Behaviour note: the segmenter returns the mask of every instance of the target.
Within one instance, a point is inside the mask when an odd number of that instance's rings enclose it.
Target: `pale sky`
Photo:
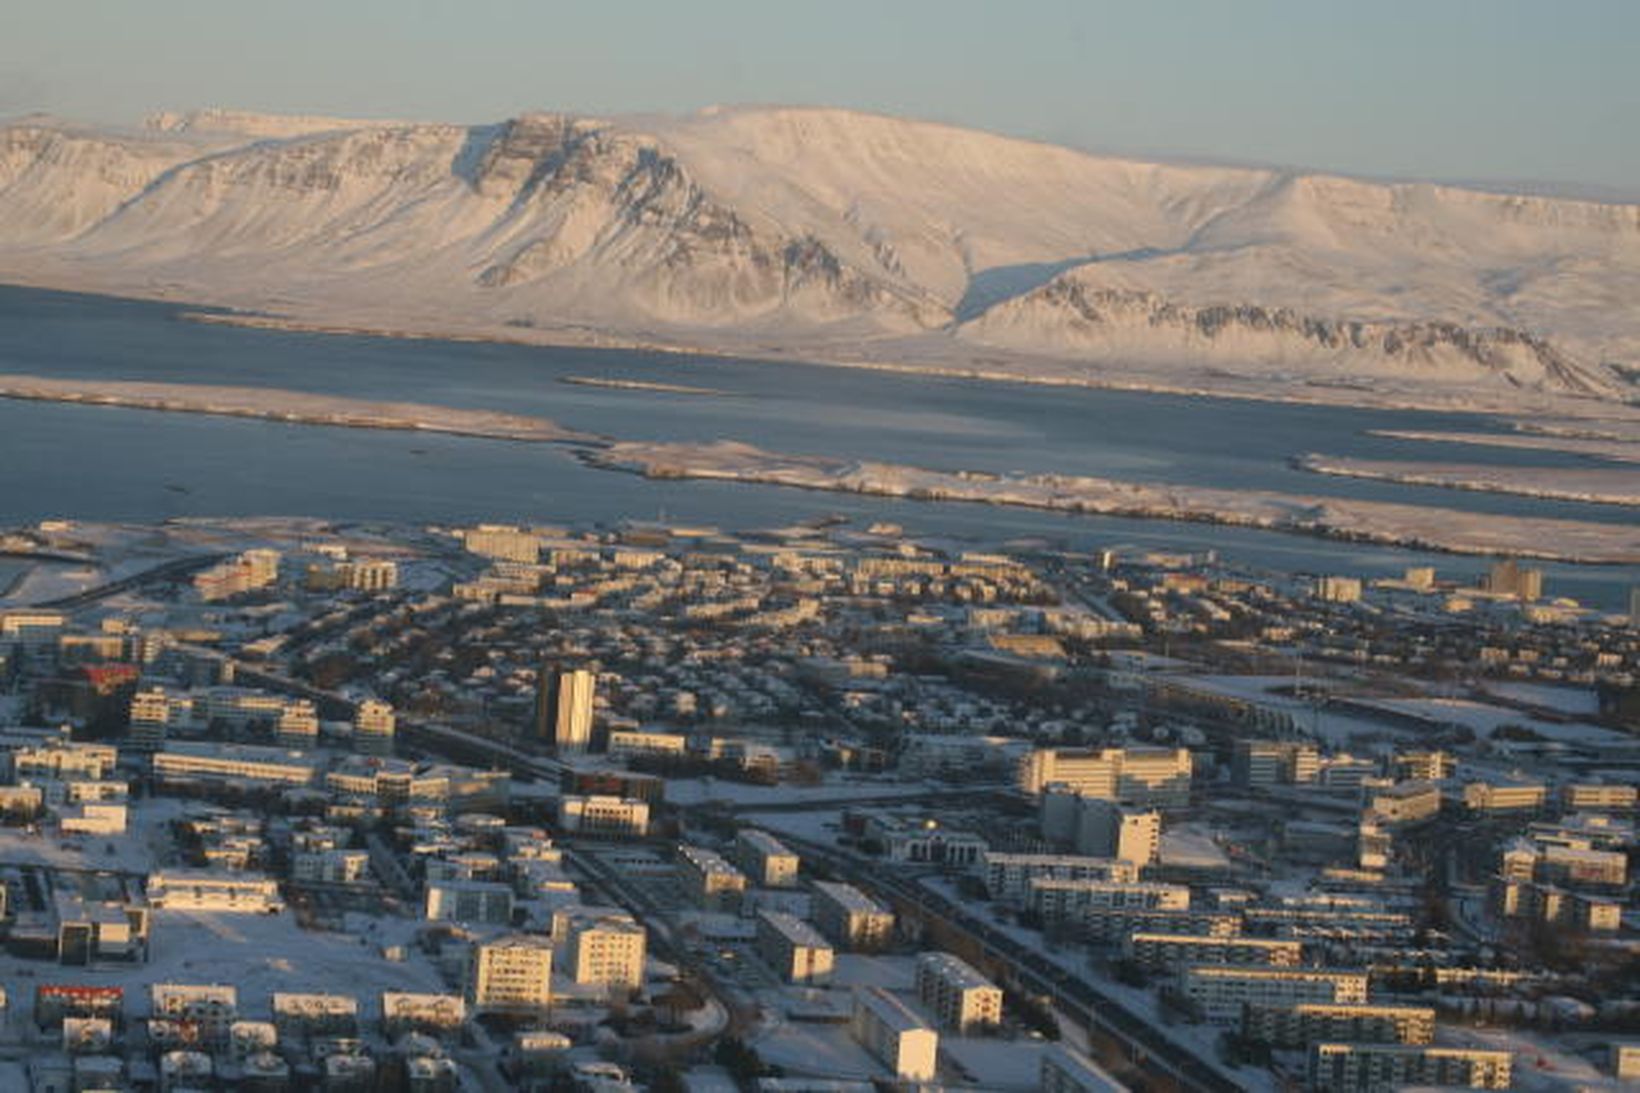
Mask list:
[[[534,109],[603,113],[691,110],[707,104],[752,102],[836,105],[909,115],[1100,150],[1311,167],[1358,174],[1449,179],[1588,183],[1640,198],[1640,0],[939,0],[628,0],[620,2],[373,0],[10,0],[0,20],[0,116],[43,111],[89,121],[130,121],[154,110],[220,106],[258,110],[483,122]]]

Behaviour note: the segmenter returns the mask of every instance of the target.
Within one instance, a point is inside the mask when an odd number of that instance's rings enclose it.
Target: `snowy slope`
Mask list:
[[[460,334],[648,340],[706,349],[786,352],[936,366],[1002,360],[1011,374],[1154,375],[1201,379],[1229,373],[1340,384],[1545,391],[1633,398],[1640,352],[1640,207],[1246,169],[1138,163],[926,123],[824,109],[728,108],[682,117],[595,119],[539,114],[478,126],[271,117],[222,111],[157,117],[141,132],[102,131],[33,118],[0,129],[0,276],[54,285],[175,296],[276,312],[301,321]]]

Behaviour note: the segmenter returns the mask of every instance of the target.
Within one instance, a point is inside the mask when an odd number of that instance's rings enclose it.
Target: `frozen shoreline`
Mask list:
[[[1598,460],[1627,463],[1640,463],[1640,442],[1621,439],[1605,434],[1598,438],[1586,434],[1576,435],[1565,429],[1555,432],[1539,432],[1527,429],[1514,433],[1487,433],[1381,429],[1369,431],[1371,435],[1400,440],[1575,454]]]
[[[1525,413],[1543,413],[1562,421],[1610,420],[1616,413],[1640,426],[1640,413],[1610,402],[1565,395],[1483,392],[1438,386],[1409,390],[1393,385],[1378,387],[1356,381],[1329,382],[1313,377],[1240,376],[1207,364],[1164,376],[1137,363],[1046,356],[988,348],[939,344],[928,337],[915,344],[867,340],[849,355],[839,354],[835,344],[788,344],[767,331],[745,339],[715,339],[707,343],[615,331],[587,324],[517,326],[481,321],[464,324],[450,320],[371,317],[355,309],[333,315],[312,304],[279,315],[257,310],[240,297],[124,280],[86,280],[83,269],[66,276],[0,264],[0,284],[169,304],[183,321],[283,332],[547,348],[587,348],[831,367],[996,384],[1072,388],[1269,403],[1470,414],[1513,418]]]
[[[929,501],[955,501],[1026,507],[1071,513],[1207,522],[1462,554],[1501,554],[1587,564],[1631,564],[1640,561],[1640,527],[1474,513],[1391,503],[1174,485],[1130,483],[1101,478],[1047,474],[1009,475],[924,469],[900,465],[777,453],[738,443],[686,444],[618,442],[602,449],[585,449],[577,454],[590,465],[658,478],[724,480]]]
[[[566,376],[560,378],[560,382],[570,385],[633,391],[684,395],[721,397],[730,395],[730,392],[712,388],[649,381],[583,376]]]
[[[562,427],[549,419],[404,402],[380,402],[282,389],[185,384],[91,380],[61,380],[35,376],[0,374],[0,398],[237,417],[321,426],[426,432],[533,443],[598,443],[602,438]]]
[[[1640,506],[1640,473],[1626,469],[1523,467],[1406,461],[1374,460],[1309,453],[1291,460],[1297,468],[1321,475],[1548,499],[1622,506]]]

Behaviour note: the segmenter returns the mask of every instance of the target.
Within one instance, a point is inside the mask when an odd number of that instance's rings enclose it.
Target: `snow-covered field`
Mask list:
[[[1295,460],[1304,469],[1318,474],[1477,491],[1631,506],[1640,505],[1640,473],[1632,467],[1623,468],[1575,467],[1529,467],[1391,460],[1375,460],[1311,453]]]
[[[1466,512],[1374,501],[1129,482],[1082,476],[935,471],[902,465],[773,452],[732,441],[709,444],[624,442],[581,454],[592,465],[663,478],[717,479],[915,499],[977,502],[1092,514],[1207,521],[1462,553],[1499,553],[1571,561],[1625,563],[1640,560],[1640,527]]]

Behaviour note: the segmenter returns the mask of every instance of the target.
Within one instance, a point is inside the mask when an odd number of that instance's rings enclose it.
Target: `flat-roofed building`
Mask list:
[[[513,914],[514,894],[510,885],[498,882],[452,879],[430,883],[426,886],[424,916],[429,921],[449,921],[473,924],[511,924]]]
[[[992,898],[1017,906],[1023,906],[1029,901],[1032,883],[1038,879],[1087,880],[1127,884],[1138,881],[1141,870],[1136,863],[1120,859],[1071,855],[986,851],[981,857],[977,871]]]
[[[1442,795],[1440,787],[1432,781],[1411,781],[1396,783],[1386,787],[1369,789],[1366,794],[1366,807],[1380,817],[1382,822],[1394,825],[1422,823],[1439,815],[1442,805]]]
[[[678,850],[680,877],[684,887],[699,908],[709,911],[731,910],[739,906],[747,887],[747,877],[716,852],[702,847],[680,844]]]
[[[1452,777],[1456,769],[1455,760],[1450,752],[1436,749],[1412,749],[1398,752],[1394,755],[1393,768],[1400,778],[1412,781],[1443,781]]]
[[[1069,879],[1045,877],[1031,880],[1027,906],[1049,923],[1081,923],[1090,912],[1107,910],[1184,911],[1190,908],[1190,890],[1187,886],[1149,882],[1118,882],[1089,879]]]
[[[382,1028],[388,1039],[395,1039],[406,1033],[413,1032],[437,1038],[449,1037],[459,1031],[466,1020],[468,1011],[465,999],[457,994],[383,991],[380,998]]]
[[[1155,809],[1142,809],[1096,798],[1079,798],[1078,819],[1074,842],[1075,850],[1081,855],[1129,862],[1141,868],[1155,861],[1159,851],[1162,817]]]
[[[931,817],[911,818],[878,813],[867,816],[866,835],[881,844],[886,859],[894,862],[943,865],[953,867],[972,866],[988,848],[983,837],[974,832],[948,826]]]
[[[904,1002],[880,987],[869,987],[855,991],[850,1029],[855,1039],[890,1070],[895,1078],[903,1081],[924,1082],[933,1080],[937,1070],[938,1033],[913,1012]]]
[[[1411,1086],[1509,1090],[1512,1079],[1512,1055],[1507,1051],[1424,1045],[1320,1042],[1311,1046],[1309,1076],[1311,1088],[1346,1093],[1377,1093]]]
[[[637,730],[611,730],[608,735],[606,752],[612,758],[656,757],[682,759],[689,753],[687,734]]]
[[[15,747],[9,753],[11,775],[17,780],[48,778],[65,781],[83,780],[100,783],[114,772],[118,759],[118,748],[107,745],[62,741]]]
[[[746,829],[737,833],[735,855],[740,867],[756,886],[770,888],[789,888],[797,884],[800,861],[798,855],[768,833],[757,829]]]
[[[1432,1007],[1400,1005],[1303,1003],[1282,1005],[1250,1004],[1245,1007],[1241,1026],[1244,1037],[1284,1049],[1303,1048],[1316,1041],[1423,1044],[1432,1043],[1436,1024],[1436,1013]]]
[[[199,1040],[208,1044],[220,1045],[225,1043],[232,1023],[238,1018],[237,989],[232,985],[155,983],[150,985],[150,1012],[152,1017],[163,1020],[186,1023],[196,1030]]]
[[[535,935],[517,934],[482,942],[473,946],[469,983],[471,1001],[478,1012],[544,1013],[550,1010],[553,948],[549,938]]]
[[[943,1025],[963,1036],[978,1030],[995,1028],[1002,1023],[1002,991],[975,968],[955,955],[942,952],[924,952],[917,957],[916,984],[919,999]]]
[[[812,925],[798,917],[778,911],[760,910],[757,919],[757,948],[762,959],[787,982],[799,984],[820,984],[829,981],[833,971],[835,956],[833,947]]]
[[[1232,758],[1232,778],[1235,784],[1245,789],[1266,789],[1280,785],[1307,785],[1316,782],[1320,767],[1319,751],[1315,744],[1303,741],[1239,739],[1235,742]]]
[[[371,699],[360,702],[356,708],[353,724],[353,741],[355,749],[364,755],[387,756],[392,754],[396,732],[396,714],[391,704],[382,701]]]
[[[1183,994],[1201,1007],[1208,1020],[1221,1025],[1239,1024],[1244,1006],[1252,1004],[1283,1005],[1305,1003],[1364,1003],[1367,999],[1368,975],[1366,971],[1320,968],[1283,968],[1240,966],[1200,965],[1184,968],[1180,977],[1180,987]]]
[[[873,950],[885,946],[892,937],[895,919],[891,910],[847,883],[818,881],[813,886],[812,914],[818,927],[839,946],[846,950]]]
[[[1144,967],[1154,969],[1175,969],[1189,964],[1244,965],[1279,967],[1293,967],[1299,965],[1302,955],[1301,941],[1237,936],[1219,937],[1196,935],[1140,932],[1130,935],[1125,946],[1128,956]]]
[[[1118,801],[1143,807],[1180,808],[1189,804],[1193,766],[1191,752],[1183,748],[1135,747],[1095,749],[1048,748],[1035,750],[1026,757],[1020,767],[1020,787],[1031,795],[1041,794],[1049,785],[1062,784],[1080,795]]]
[[[339,994],[289,992],[273,992],[271,1002],[274,1023],[281,1036],[287,1040],[299,1037],[322,1036],[352,1037],[358,1034],[358,1000],[355,996]]]
[[[1596,782],[1570,784],[1562,787],[1561,798],[1565,809],[1577,811],[1630,811],[1635,809],[1640,796],[1640,787],[1626,784]]]
[[[646,942],[645,929],[630,914],[610,908],[594,908],[581,906],[562,909],[554,914],[553,940],[565,954],[564,969],[575,984],[594,985],[623,990],[637,989],[643,982]]]
[[[1544,806],[1547,796],[1547,788],[1543,783],[1529,782],[1499,782],[1478,781],[1465,784],[1463,791],[1463,803],[1470,811],[1483,813],[1539,810]]]
[[[319,732],[319,720],[316,708],[308,700],[298,700],[285,704],[282,708],[275,726],[277,743],[281,748],[308,749],[316,745]]]
[[[369,855],[368,851],[340,848],[294,851],[291,856],[291,879],[297,883],[347,885],[364,883],[369,880]]]
[[[220,787],[238,786],[253,787],[307,786],[315,781],[317,769],[316,763],[302,752],[249,745],[201,743],[173,743],[151,757],[151,771],[156,780],[170,785],[188,783]]]
[[[1127,908],[1083,907],[1073,923],[1079,936],[1091,943],[1109,943],[1123,941],[1133,932],[1153,932],[1221,937],[1233,936],[1241,932],[1242,918],[1238,912],[1218,910],[1150,910]]]
[[[646,801],[598,794],[586,795],[571,794],[560,797],[557,812],[558,825],[561,831],[578,834],[641,838],[647,832],[650,818],[650,806]]]
[[[237,873],[218,873],[199,870],[166,870],[152,873],[147,880],[147,895],[150,906],[156,909],[266,914],[282,910],[284,905],[274,878]]]
[[[1038,1093],[1126,1093],[1129,1088],[1102,1069],[1086,1054],[1059,1042],[1048,1044],[1042,1053],[1039,1069]]]

